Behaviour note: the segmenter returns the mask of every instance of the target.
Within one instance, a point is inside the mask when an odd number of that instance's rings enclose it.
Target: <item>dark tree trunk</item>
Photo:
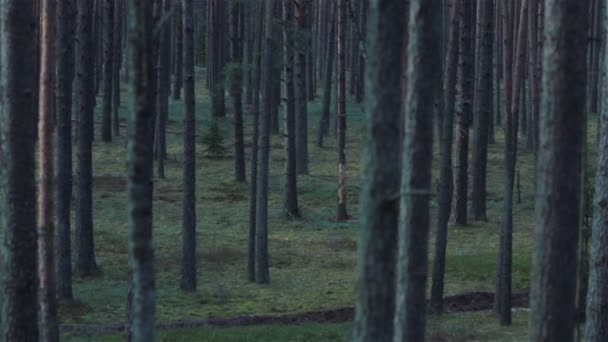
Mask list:
[[[253,96],[251,110],[253,118],[252,150],[251,173],[250,199],[249,226],[248,253],[248,280],[252,282],[256,281],[256,247],[257,201],[258,161],[259,117],[259,109],[261,74],[261,58],[263,42],[262,38],[264,30],[265,3],[261,2],[257,7],[258,8],[255,41],[254,57],[252,68],[252,76]]]
[[[285,214],[288,219],[296,218],[300,216],[298,205],[298,198],[296,166],[297,151],[296,150],[296,131],[294,93],[294,74],[293,70],[294,64],[294,52],[293,54],[295,26],[293,24],[293,8],[291,0],[283,0],[284,16],[284,27],[283,32],[284,38],[283,50],[285,73],[285,92],[286,96],[285,117],[285,150],[286,154],[285,173],[285,193],[284,206]]]
[[[433,270],[430,305],[433,313],[443,313],[444,282],[448,231],[448,224],[451,212],[454,186],[453,181],[453,167],[452,160],[454,117],[456,93],[459,45],[460,41],[460,9],[463,0],[456,0],[453,4],[450,26],[450,32],[446,56],[444,81],[443,86],[444,90],[442,126],[440,145],[440,169],[437,228],[435,244],[435,255],[433,261]]]
[[[36,48],[32,42],[36,39],[38,19],[33,1],[5,0],[2,4],[0,22],[2,26],[0,33],[2,63],[0,72],[3,86],[1,94],[2,111],[0,111],[0,135],[2,139],[2,183],[3,187],[2,220],[3,232],[2,257],[2,306],[0,340],[7,341],[37,341],[39,337],[38,324],[38,278],[37,274],[38,268],[36,222],[36,189],[35,128],[37,108],[32,92],[38,83]]]
[[[175,19],[184,22],[177,27],[183,28],[184,106],[184,156],[183,179],[184,184],[183,203],[182,246],[182,266],[181,289],[187,291],[195,291],[197,287],[196,274],[196,226],[197,222],[196,209],[196,149],[195,136],[196,132],[195,109],[195,84],[194,61],[194,24],[192,0],[181,0],[184,11]]]
[[[158,56],[158,73],[156,105],[157,115],[156,122],[157,124],[155,132],[156,135],[154,144],[156,149],[157,157],[157,176],[162,179],[165,178],[165,163],[167,151],[166,140],[166,129],[168,118],[168,104],[170,89],[169,90],[170,78],[169,62],[170,52],[170,28],[168,24],[168,19],[163,22],[159,20],[160,28],[159,33]],[[163,4],[162,15],[168,15],[171,8],[171,0],[160,0]]]
[[[457,119],[457,152],[455,188],[454,219],[455,223],[461,225],[466,225],[468,222],[467,212],[468,192],[468,171],[469,137],[470,123],[473,116],[474,86],[474,57],[475,39],[473,33],[472,17],[474,12],[473,4],[473,0],[463,0],[460,23],[461,32],[460,37],[460,49],[459,82],[460,87],[459,100],[461,105],[461,109]]]
[[[401,99],[401,46],[404,36],[402,21],[405,10],[404,2],[400,0],[371,1],[369,28],[368,54],[369,62],[367,81],[370,87],[367,104],[367,122],[364,147],[364,172],[361,209],[362,227],[359,239],[358,256],[358,290],[354,336],[354,341],[393,341],[393,319],[395,303],[395,267],[398,236],[399,197],[395,190],[400,189],[401,177],[401,133],[400,126],[402,106]]]
[[[113,85],[113,65],[114,61],[113,57],[114,49],[114,4],[115,0],[103,0],[104,5],[103,10],[104,23],[100,30],[103,34],[103,91],[102,114],[102,130],[101,128],[102,141],[107,142],[112,142],[112,97],[113,93],[112,89]]]
[[[133,303],[132,313],[133,317],[133,341],[153,341],[155,334],[155,311],[156,293],[155,286],[154,253],[152,240],[153,204],[153,134],[155,109],[156,103],[155,98],[156,84],[154,42],[153,36],[154,26],[152,2],[146,1],[130,0],[130,15],[132,20],[130,33],[131,49],[131,61],[133,73],[131,89],[133,97],[129,128],[128,160],[127,164],[128,172],[129,226],[129,247],[130,269],[132,273]]]
[[[582,157],[584,141],[586,62],[586,43],[583,38],[587,31],[587,1],[549,1],[545,2],[547,14],[544,35],[546,39],[543,58],[543,89],[541,102],[540,137],[538,164],[538,182],[536,200],[536,222],[535,226],[531,284],[530,341],[574,341],[576,282],[580,214]]]
[[[327,39],[325,64],[325,72],[323,82],[323,88],[322,111],[320,117],[319,126],[317,134],[317,146],[322,147],[324,137],[328,134],[330,122],[331,114],[330,114],[333,72],[335,49],[335,41],[336,13],[335,4],[331,8],[328,20],[330,27],[329,33]]]
[[[346,53],[347,9],[349,5],[349,0],[338,0],[337,29],[337,72],[338,76],[337,97],[337,110],[338,152],[338,186],[337,221],[344,221],[348,219],[347,207],[346,178],[346,107]]]
[[[241,32],[240,26],[243,25],[242,20],[242,10],[243,4],[237,1],[231,4],[231,16],[230,20],[232,40],[231,49],[232,47],[232,62],[235,67],[231,72],[232,79],[231,86],[231,92],[233,103],[234,120],[235,176],[236,182],[246,182],[245,165],[244,137],[243,128],[243,105],[242,101],[243,73],[242,74],[243,52],[242,44],[243,38]]]
[[[275,45],[273,41],[273,11],[275,3],[274,0],[265,0],[265,6],[264,49],[261,66],[262,68],[261,73],[264,78],[262,92],[262,114],[259,140],[257,186],[256,234],[255,273],[256,282],[260,284],[266,284],[270,283],[268,248],[268,188],[270,145],[270,121],[272,82],[270,81],[273,59],[272,52]]]
[[[441,0],[411,0],[410,4],[409,17],[408,82],[408,90],[405,110],[406,114],[403,154],[399,234],[398,240],[397,287],[395,322],[395,341],[424,341],[425,325],[426,295],[429,226],[430,222],[429,208],[430,194],[432,193],[431,174],[433,135],[433,120],[435,97],[437,93],[441,70],[440,66],[441,12]]]
[[[493,39],[494,35],[493,18],[494,14],[493,7],[493,0],[484,0],[477,5],[481,6],[480,17],[481,26],[477,33],[478,37],[477,41],[480,45],[478,67],[479,79],[475,96],[476,112],[474,118],[474,136],[472,166],[473,180],[471,198],[471,211],[474,220],[487,220],[486,207],[487,195],[487,189],[486,185],[487,173],[488,137],[489,129],[489,119],[492,115],[493,93],[492,94],[493,76],[493,67],[492,63],[493,57]]]
[[[173,100],[180,100],[183,83],[183,76],[184,38],[183,23],[182,18],[183,12],[182,10],[183,6],[181,1],[177,1],[175,4],[175,10],[174,17],[175,15],[174,38],[174,57],[175,55],[174,67]]]
[[[115,0],[114,9],[114,17],[113,48],[112,55],[113,61],[112,68],[113,66],[112,77],[112,112],[113,134],[114,136],[118,136],[120,131],[120,127],[119,112],[121,99],[120,76],[120,72],[122,67],[123,49],[122,43],[123,19],[123,0]]]
[[[225,103],[224,70],[225,58],[224,39],[223,30],[224,32],[225,13],[224,9],[225,3],[221,0],[210,0],[210,21],[208,25],[208,29],[211,44],[209,44],[207,50],[210,55],[210,70],[207,71],[211,73],[211,85],[210,89],[212,94],[212,116],[215,118],[225,117]]]
[[[92,147],[94,123],[95,91],[94,87],[95,81],[95,58],[94,39],[92,30],[93,26],[93,11],[90,5],[90,1],[82,0],[77,0],[78,5],[77,50],[77,64],[78,116],[78,146],[77,179],[76,244],[77,250],[75,270],[80,276],[92,276],[96,271],[95,250],[93,231],[92,198]]]
[[[309,162],[308,149],[308,124],[306,78],[306,41],[300,36],[296,43],[295,70],[295,94],[296,116],[296,142],[297,158],[296,167],[298,175],[305,175],[309,173],[308,160]],[[298,0],[295,6],[295,18],[298,30],[303,33],[306,28],[306,8],[310,5],[309,0]]]
[[[75,0],[57,1],[57,83],[56,90],[57,142],[57,204],[56,209],[58,237],[58,295],[61,300],[68,301],[73,299],[72,284],[71,230],[72,173],[72,97],[74,73],[74,43],[76,23]]]

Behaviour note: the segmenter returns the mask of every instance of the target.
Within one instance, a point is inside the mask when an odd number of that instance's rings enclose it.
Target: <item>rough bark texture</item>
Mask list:
[[[78,147],[77,180],[76,243],[77,250],[75,270],[81,276],[92,276],[96,271],[93,230],[92,199],[92,145],[94,130],[95,84],[95,58],[94,39],[92,30],[93,18],[93,11],[89,0],[77,0],[78,8],[77,40],[78,44],[77,53],[77,74],[78,108]]]
[[[41,57],[38,134],[39,141],[38,148],[38,210],[37,214],[38,232],[38,270],[40,286],[39,296],[41,323],[41,340],[48,342],[54,342],[59,341],[58,314],[56,290],[54,212],[54,162],[54,147],[55,110],[56,44],[56,0],[42,0],[41,5]]]
[[[298,205],[298,201],[296,163],[297,156],[296,149],[296,128],[294,88],[294,74],[293,70],[294,64],[294,52],[293,54],[295,26],[293,24],[293,7],[290,0],[283,0],[284,16],[284,27],[283,31],[284,37],[283,52],[285,72],[285,93],[286,97],[285,116],[285,143],[284,141],[286,155],[285,172],[285,189],[284,206],[285,214],[288,219],[296,218],[300,216]]]
[[[195,136],[196,132],[195,109],[195,83],[194,60],[194,32],[193,5],[192,0],[180,0],[184,9],[182,17],[176,19],[184,23],[178,27],[183,27],[183,50],[184,118],[184,156],[183,179],[184,184],[183,203],[182,244],[182,261],[181,288],[186,291],[195,291],[197,287],[196,266],[196,227],[197,223],[196,208],[196,149]]]
[[[337,221],[343,221],[348,219],[347,207],[346,178],[346,83],[346,51],[347,9],[349,5],[349,0],[338,0],[337,27],[337,72],[338,76],[337,95],[337,121],[338,143],[338,186]]]
[[[478,68],[479,78],[475,97],[476,111],[474,118],[474,131],[473,146],[472,171],[473,177],[471,197],[471,212],[473,220],[487,220],[486,207],[487,198],[486,193],[487,165],[489,121],[493,111],[493,94],[492,90],[493,82],[493,64],[494,10],[493,0],[484,0],[477,5],[481,7],[480,19],[481,27],[477,33],[478,39],[480,56],[478,63]]]
[[[405,110],[406,114],[403,154],[398,253],[395,328],[394,341],[423,341],[425,333],[426,290],[428,254],[428,240],[430,219],[429,210],[429,202],[432,191],[431,174],[433,135],[433,119],[435,98],[440,77],[440,56],[441,0],[412,0],[410,2],[408,60],[408,87]]]
[[[0,102],[2,106],[0,113],[0,134],[2,149],[2,178],[3,200],[2,221],[4,241],[2,245],[2,304],[0,340],[7,341],[37,341],[39,337],[38,324],[38,305],[37,298],[38,282],[37,271],[36,201],[35,122],[37,110],[34,94],[38,80],[35,45],[37,22],[33,1],[5,0],[2,4],[0,22],[2,27],[0,34],[2,60],[0,74]]]
[[[451,16],[450,29],[445,65],[443,111],[440,141],[440,169],[437,229],[435,244],[435,256],[433,260],[433,272],[430,303],[433,313],[443,313],[444,282],[448,231],[448,223],[450,218],[454,185],[453,180],[452,157],[453,137],[457,76],[460,27],[459,27],[460,17],[459,13],[462,0],[456,0],[453,4],[453,15]]]
[[[261,66],[262,68],[261,72],[264,78],[262,93],[262,106],[258,156],[256,228],[256,248],[255,253],[256,257],[255,272],[256,282],[260,284],[266,284],[270,283],[268,248],[268,185],[269,169],[270,147],[270,112],[272,104],[272,82],[270,82],[273,58],[272,54],[272,50],[274,46],[272,39],[273,27],[273,11],[275,0],[265,0],[265,10],[264,49]]]
[[[546,18],[544,31],[543,72],[543,90],[541,98],[540,139],[538,162],[538,180],[536,200],[536,219],[532,267],[531,288],[530,341],[574,341],[577,253],[580,221],[581,177],[584,123],[586,66],[585,59],[586,41],[579,38],[585,35],[587,27],[587,1],[569,0],[549,0],[545,2]]]
[[[128,193],[129,253],[133,290],[133,340],[139,342],[155,340],[155,306],[156,298],[153,244],[152,240],[153,186],[153,135],[155,108],[155,65],[153,35],[154,29],[152,7],[152,2],[145,0],[130,0],[131,26],[130,24],[131,60],[133,73],[131,89],[134,98],[130,115],[127,164],[128,172]]]
[[[354,341],[393,341],[393,321],[395,302],[395,269],[399,212],[399,196],[397,192],[401,184],[400,145],[401,136],[400,127],[402,105],[400,96],[401,54],[401,46],[404,32],[401,23],[403,18],[404,4],[402,0],[381,0],[370,2],[367,78],[366,125],[363,160],[363,187],[361,197],[361,210],[362,226],[359,237],[358,258],[358,289],[354,335]]]
[[[585,337],[586,341],[595,342],[608,341],[608,298],[608,254],[608,212],[608,113],[602,112],[599,135],[598,158],[595,185],[594,211],[591,242],[586,314]],[[601,96],[605,102],[608,94],[605,83],[601,92]]]
[[[57,84],[56,88],[57,146],[57,201],[56,210],[58,237],[58,295],[61,300],[69,300],[73,299],[72,284],[71,230],[72,176],[72,99],[74,71],[74,41],[76,12],[75,7],[75,0],[67,0],[57,2]]]

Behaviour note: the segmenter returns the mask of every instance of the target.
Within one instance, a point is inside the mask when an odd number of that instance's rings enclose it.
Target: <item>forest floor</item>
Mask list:
[[[320,97],[309,105],[310,175],[298,177],[299,199],[303,219],[287,221],[282,214],[284,158],[283,139],[277,135],[272,138],[269,211],[270,285],[262,286],[248,282],[246,278],[249,196],[248,185],[234,182],[233,140],[231,114],[221,122],[228,154],[222,159],[206,158],[200,138],[208,129],[210,120],[209,99],[201,81],[197,85],[198,142],[197,146],[198,292],[186,293],[179,290],[181,242],[182,165],[181,102],[171,101],[168,131],[168,158],[165,179],[155,179],[154,200],[154,233],[157,281],[157,321],[162,322],[183,322],[246,316],[280,315],[352,307],[355,298],[358,210],[364,113],[360,104],[348,102],[347,167],[348,209],[353,220],[343,223],[335,222],[337,177],[337,156],[335,139],[329,137],[324,148],[315,147],[314,140],[320,109]],[[97,135],[94,144],[94,225],[97,263],[101,269],[94,278],[74,278],[74,303],[62,303],[60,310],[61,322],[66,325],[99,325],[118,324],[124,320],[127,285],[126,152],[125,127],[112,144],[102,143]],[[471,222],[466,226],[450,226],[446,271],[446,296],[494,291],[497,254],[503,195],[503,134],[497,129],[497,143],[489,147],[488,166],[488,222]],[[160,340],[171,341],[338,340],[344,340],[351,335],[351,323],[324,324],[306,323],[294,326],[262,326],[219,329],[181,329],[162,331]],[[520,195],[516,188],[514,214],[513,267],[513,293],[526,293],[529,283],[534,205],[533,156],[521,148],[518,161]],[[522,310],[515,313],[513,327],[503,328],[489,311],[443,315],[430,319],[429,336],[434,340],[525,340],[527,313]],[[247,172],[250,172],[251,116],[245,114]],[[433,168],[434,183],[438,182],[439,160],[436,152]],[[67,333],[66,337],[73,340],[89,340],[86,335]],[[107,335],[93,340],[120,340],[119,335]],[[433,256],[434,236],[432,232],[429,253]],[[433,196],[431,204],[433,214],[438,204]],[[123,91],[123,103],[127,103],[127,94]],[[230,96],[226,100],[229,109]]]

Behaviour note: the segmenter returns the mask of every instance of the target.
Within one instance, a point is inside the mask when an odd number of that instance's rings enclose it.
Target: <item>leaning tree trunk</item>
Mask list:
[[[35,126],[37,109],[31,90],[35,89],[38,82],[36,48],[35,43],[38,18],[35,14],[34,1],[6,0],[2,2],[0,22],[2,26],[0,33],[2,63],[0,72],[2,88],[1,97],[2,108],[0,112],[1,160],[3,193],[2,200],[2,221],[4,240],[2,247],[2,302],[0,341],[37,341],[39,337],[38,324],[38,303],[37,299],[38,283],[37,269],[38,265],[36,223],[36,191]]]
[[[574,341],[577,260],[580,218],[582,156],[584,140],[586,61],[586,41],[580,38],[586,35],[588,9],[585,1],[569,0],[563,1],[547,0],[545,4],[547,13],[544,34],[545,39],[543,55],[543,89],[541,97],[540,139],[538,161],[538,178],[535,225],[530,298],[530,341]]]
[[[128,161],[127,159],[129,212],[128,216],[130,269],[132,273],[133,303],[132,313],[133,317],[133,340],[139,342],[155,340],[155,305],[156,299],[154,261],[154,252],[152,239],[153,189],[153,134],[155,118],[155,66],[156,62],[154,50],[154,24],[152,8],[152,2],[145,0],[130,0],[130,39],[132,46],[130,50],[133,75],[131,86],[133,97],[129,126]]]
[[[404,32],[401,23],[405,7],[402,0],[382,0],[370,2],[367,82],[369,86],[366,110],[366,130],[364,148],[364,172],[361,209],[362,225],[359,238],[358,257],[358,289],[354,336],[354,341],[393,341],[393,319],[395,303],[395,267],[397,243],[399,211],[399,197],[395,191],[400,188],[401,179],[400,150],[401,144],[401,133],[400,126],[402,106],[401,99],[401,48]]]
[[[425,323],[426,298],[428,251],[428,240],[430,220],[429,209],[430,196],[432,192],[431,176],[434,104],[440,78],[440,66],[441,12],[441,0],[411,0],[409,14],[408,84],[405,112],[406,116],[402,163],[402,175],[400,213],[397,266],[397,288],[395,320],[395,334],[394,341],[424,341]]]

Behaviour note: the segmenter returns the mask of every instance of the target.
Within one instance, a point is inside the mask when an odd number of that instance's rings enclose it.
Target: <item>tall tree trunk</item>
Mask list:
[[[55,113],[55,95],[56,35],[56,0],[42,0],[41,6],[41,61],[39,107],[38,135],[39,139],[38,150],[38,210],[37,214],[38,230],[38,252],[40,289],[39,293],[41,324],[41,339],[48,342],[59,342],[58,315],[56,287],[54,228],[54,141]]]
[[[330,27],[329,33],[327,37],[327,45],[325,63],[325,72],[323,82],[323,91],[322,108],[317,135],[317,146],[322,148],[324,137],[328,134],[331,115],[330,113],[332,88],[333,72],[335,49],[335,43],[336,39],[335,35],[336,21],[336,13],[335,4],[331,8],[331,12],[328,19]]]
[[[73,299],[72,284],[71,229],[72,176],[72,99],[74,72],[74,43],[76,23],[75,0],[65,0],[57,3],[57,74],[56,96],[57,140],[57,204],[56,209],[58,237],[58,293],[59,299],[66,301]]]
[[[122,67],[123,49],[122,43],[123,19],[123,0],[115,0],[114,11],[114,16],[113,49],[112,57],[113,61],[112,68],[113,66],[112,77],[112,113],[113,135],[118,137],[120,130],[119,110],[121,101],[120,72]]]
[[[145,0],[130,0],[130,9],[131,23],[130,27],[131,59],[133,74],[131,86],[133,97],[129,126],[130,127],[127,163],[128,170],[129,228],[129,254],[133,288],[133,340],[138,342],[143,341],[153,341],[155,334],[155,305],[156,299],[154,261],[154,252],[152,239],[153,191],[153,135],[155,108],[156,104],[155,97],[155,63],[154,24],[152,8],[152,2]]]
[[[296,218],[300,216],[298,205],[298,198],[296,164],[297,153],[296,146],[296,132],[294,92],[294,74],[293,70],[294,64],[294,52],[293,54],[295,26],[293,24],[293,6],[290,0],[283,0],[284,23],[283,34],[284,38],[283,43],[283,52],[285,72],[285,92],[286,96],[285,117],[285,150],[286,154],[285,173],[285,193],[284,206],[285,214],[288,219]]]
[[[224,39],[223,35],[225,18],[225,13],[224,9],[225,3],[221,0],[210,0],[210,21],[208,25],[208,29],[211,39],[211,43],[208,47],[207,51],[211,52],[211,61],[210,70],[211,74],[212,110],[212,116],[215,118],[225,117],[225,111],[224,62]]]
[[[337,72],[338,76],[337,95],[337,116],[338,146],[338,192],[337,221],[344,221],[348,219],[347,207],[346,178],[346,90],[346,45],[347,15],[347,9],[349,5],[349,0],[338,0],[337,33]]]
[[[405,110],[406,114],[403,154],[402,175],[397,267],[397,288],[395,322],[395,341],[423,341],[425,333],[425,319],[426,301],[426,293],[428,250],[428,240],[430,220],[429,209],[430,194],[432,193],[431,174],[433,135],[434,98],[437,94],[441,68],[436,67],[440,64],[441,14],[441,0],[411,0],[409,15],[408,87]]]
[[[1,136],[3,201],[2,220],[3,231],[2,258],[2,304],[0,340],[7,341],[37,341],[39,337],[37,296],[38,286],[37,269],[38,265],[36,223],[36,162],[35,155],[36,117],[37,109],[32,92],[38,82],[36,48],[32,42],[36,39],[38,19],[33,1],[5,0],[2,4],[0,23],[2,27],[0,34],[2,63],[0,73],[2,82],[0,121]]]
[[[256,282],[260,284],[266,284],[270,283],[268,248],[268,188],[270,145],[270,119],[272,83],[270,81],[273,59],[272,55],[274,44],[273,39],[273,11],[275,3],[274,0],[265,0],[264,49],[261,66],[262,68],[261,72],[264,78],[262,92],[262,109],[261,126],[259,139],[257,184],[256,237],[256,257],[255,270]]]
[[[114,61],[113,56],[114,48],[114,12],[115,0],[103,0],[103,11],[104,23],[101,28],[103,39],[103,91],[102,114],[102,127],[101,131],[102,137],[102,141],[107,142],[111,142],[112,138],[112,97],[113,93],[112,89],[113,85],[113,65]]]
[[[433,261],[433,272],[430,303],[433,313],[443,313],[444,284],[448,228],[451,211],[454,186],[453,182],[452,155],[454,120],[457,78],[459,43],[460,45],[460,8],[463,0],[456,0],[453,4],[450,26],[450,30],[445,65],[445,73],[443,85],[444,90],[442,128],[440,144],[440,169],[437,229],[435,244],[435,255]]]
[[[231,46],[232,50],[232,62],[235,66],[231,73],[232,78],[231,87],[231,92],[233,103],[234,120],[235,176],[237,182],[246,182],[245,165],[244,136],[243,129],[243,109],[242,96],[243,78],[242,71],[243,55],[242,38],[240,26],[243,25],[241,15],[243,4],[237,1],[232,3],[230,23],[231,27],[232,42]]]
[[[261,66],[261,60],[264,30],[265,2],[261,2],[257,7],[258,8],[255,41],[255,48],[252,69],[252,78],[253,94],[251,110],[253,118],[251,177],[250,196],[248,254],[248,280],[252,282],[256,281],[256,251],[257,197],[258,165],[258,154],[259,126],[260,102]]]
[[[460,24],[461,30],[459,78],[460,90],[459,94],[461,107],[457,122],[458,127],[457,134],[457,155],[455,187],[454,220],[456,224],[465,225],[468,223],[467,211],[468,193],[468,173],[469,137],[470,123],[473,116],[474,88],[474,58],[475,38],[473,34],[473,20],[472,20],[474,9],[472,0],[464,0],[461,10],[461,14]]]
[[[77,273],[81,276],[92,276],[96,271],[95,250],[93,231],[92,198],[92,147],[94,123],[95,91],[94,87],[95,79],[95,59],[94,38],[92,34],[93,22],[93,12],[89,1],[83,0],[77,0],[78,6],[77,49],[77,66],[78,114],[78,150],[77,173],[77,203],[76,219],[77,255],[75,267]]]
[[[361,209],[362,225],[359,238],[358,259],[358,289],[354,336],[354,341],[393,341],[393,321],[395,302],[395,272],[399,211],[399,196],[396,192],[401,182],[401,167],[400,163],[401,145],[401,132],[400,127],[402,106],[401,99],[401,46],[404,34],[402,22],[405,9],[404,2],[400,0],[371,1],[369,24],[368,56],[369,62],[367,81],[370,87],[368,94],[364,151],[364,172]]]
[[[180,100],[183,83],[183,72],[184,42],[184,31],[182,18],[183,12],[182,10],[183,6],[182,1],[177,1],[175,5],[175,10],[174,17],[175,15],[174,38],[175,60],[174,64],[175,70],[174,74],[173,93],[173,100]]]
[[[493,83],[493,48],[494,26],[493,20],[494,12],[493,0],[484,0],[477,5],[481,7],[480,19],[481,26],[477,33],[478,37],[477,41],[481,45],[479,50],[480,54],[478,65],[479,80],[477,86],[475,99],[476,107],[476,113],[474,116],[474,133],[473,156],[472,162],[473,170],[473,178],[471,198],[471,211],[474,220],[487,220],[486,207],[487,198],[486,193],[487,164],[488,144],[489,120],[492,115],[493,95],[492,89]]]
[[[159,178],[165,178],[165,163],[167,150],[166,143],[166,129],[168,118],[168,104],[170,89],[169,90],[170,78],[169,66],[170,46],[170,34],[168,20],[158,22],[161,26],[159,31],[158,58],[158,69],[157,94],[156,103],[157,117],[156,121],[157,125],[155,130],[156,136],[155,143],[157,154],[157,173]],[[158,0],[162,2],[162,15],[169,15],[171,8],[171,0]]]
[[[308,123],[306,81],[306,41],[301,37],[298,38],[296,48],[295,64],[296,74],[295,94],[296,114],[296,144],[297,156],[296,167],[298,175],[305,175],[309,173],[308,160]],[[298,0],[295,6],[295,18],[298,30],[303,33],[306,28],[306,9],[310,4],[310,0]]]
[[[586,43],[583,38],[587,31],[588,1],[558,1],[550,0],[545,2],[547,14],[544,33],[545,41],[543,60],[543,89],[541,102],[540,137],[538,164],[539,183],[537,187],[536,215],[531,284],[530,341],[574,341],[576,282],[580,214],[582,157],[583,153],[586,68]]]
[[[194,30],[193,5],[192,0],[182,0],[183,11],[181,16],[175,19],[184,22],[177,27],[183,27],[183,31],[184,103],[184,157],[183,180],[184,184],[183,203],[182,246],[182,268],[181,289],[187,291],[195,291],[197,286],[196,275],[196,226],[197,222],[196,211],[196,149],[195,136],[196,132],[195,109],[195,84],[194,61]]]

